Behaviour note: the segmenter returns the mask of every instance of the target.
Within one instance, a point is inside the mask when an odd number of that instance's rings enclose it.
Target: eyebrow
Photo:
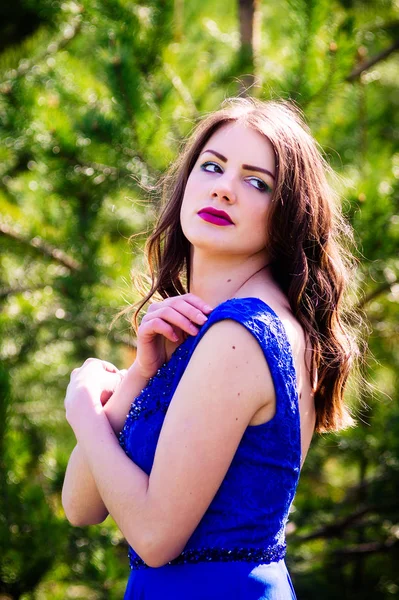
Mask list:
[[[268,175],[272,178],[275,179],[275,177],[269,170],[259,167],[251,165],[245,164],[241,165],[245,170],[262,172]],[[221,161],[225,163],[227,162],[227,158],[218,152],[214,150],[210,149],[205,149],[201,154],[208,152],[213,154],[218,157]]]

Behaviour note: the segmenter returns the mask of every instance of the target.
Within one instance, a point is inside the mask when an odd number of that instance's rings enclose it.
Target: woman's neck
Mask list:
[[[267,259],[263,256],[255,256],[245,260],[237,261],[235,264],[221,260],[209,260],[199,261],[193,260],[192,264],[190,282],[190,292],[199,297],[211,306],[214,307],[230,298],[234,297],[239,292],[244,290],[244,285],[250,281],[254,282],[256,278],[260,277],[264,280],[269,279],[272,281]]]

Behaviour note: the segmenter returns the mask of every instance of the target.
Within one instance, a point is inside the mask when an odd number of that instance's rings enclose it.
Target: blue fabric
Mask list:
[[[285,564],[282,560],[268,564],[244,563],[221,563],[217,562],[166,566],[155,569],[148,569],[132,570],[125,593],[124,600],[295,600],[296,596]]]
[[[255,337],[262,348],[273,379],[276,396],[276,414],[268,423],[247,427],[223,482],[198,526],[188,541],[182,554],[169,564],[157,569],[148,567],[131,547],[129,551],[131,573],[125,599],[186,598],[222,598],[283,600],[296,597],[283,559],[285,551],[285,530],[290,506],[294,497],[299,476],[301,457],[300,426],[295,370],[291,348],[284,327],[279,318],[270,307],[258,298],[232,298],[221,304],[214,309],[196,336],[189,336],[175,351],[169,361],[162,366],[133,403],[120,436],[120,443],[129,457],[148,474],[151,470],[158,439],[166,412],[175,390],[196,347],[208,329],[217,321],[230,318],[240,323]]]

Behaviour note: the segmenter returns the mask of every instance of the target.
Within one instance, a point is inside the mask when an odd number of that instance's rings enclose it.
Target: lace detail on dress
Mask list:
[[[208,562],[257,562],[263,564],[268,564],[283,559],[286,553],[286,543],[267,548],[234,548],[230,549],[222,548],[203,548],[192,550],[185,550],[177,557],[165,564],[172,565],[178,565],[191,563]],[[149,566],[129,548],[129,556],[130,568],[133,570]]]
[[[154,376],[149,379],[146,386],[135,399],[131,406],[125,422],[124,426],[119,435],[119,445],[126,451],[126,436],[131,427],[133,421],[138,419],[141,416],[148,418],[153,414],[159,411],[166,413],[171,397],[170,393],[175,374],[175,361],[183,361],[187,356],[190,350],[185,345],[186,339],[173,353],[170,359],[162,365]],[[162,393],[159,389],[154,390],[157,386],[159,379],[162,383]]]

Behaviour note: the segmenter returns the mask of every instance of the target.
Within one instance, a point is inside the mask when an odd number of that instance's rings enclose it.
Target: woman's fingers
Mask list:
[[[107,371],[115,373],[119,371],[118,370],[116,366],[109,362],[101,359],[93,358],[87,358],[84,364],[85,365],[89,364],[93,362],[98,362],[102,364],[103,368]]]
[[[79,376],[79,375],[83,369],[90,369],[94,368],[97,369],[101,368],[101,370],[98,374],[98,377],[102,380],[107,381],[111,377],[113,381],[119,381],[125,374],[117,369],[117,367],[108,361],[103,360],[91,357],[87,359],[80,368],[74,368],[71,372],[70,378]]]
[[[109,362],[104,360],[101,360],[102,363],[106,371],[114,373],[118,373],[119,371],[116,366]]]
[[[150,320],[142,321],[138,331],[139,335],[144,342],[151,341],[155,334],[159,334],[169,339],[173,342],[176,342],[178,338],[174,328],[161,318],[155,317]]]
[[[149,315],[143,318],[142,323],[150,323],[154,321],[163,320],[173,326],[175,326],[184,331],[193,335],[197,333],[198,329],[189,318],[174,308],[170,306],[161,306],[158,310],[154,311]],[[201,324],[206,321],[205,315]]]
[[[207,320],[207,313],[214,310],[198,297],[192,294],[187,294],[180,296],[170,297],[150,305],[139,326],[137,340],[137,354],[136,361],[144,377],[150,378],[168,357],[165,340],[169,340],[173,343],[180,342],[185,338],[187,334],[194,336],[198,333],[199,329]]]
[[[172,306],[185,314],[194,321],[196,320],[196,315],[198,316],[202,314],[206,315],[214,309],[207,304],[200,298],[193,294],[189,293],[180,296],[176,296],[165,299],[160,303],[156,303],[150,306],[155,307],[155,308],[160,305]]]
[[[192,335],[196,335],[199,329],[194,324],[201,326],[207,321],[207,315],[204,313],[213,310],[197,297],[189,295],[185,295],[187,296],[170,298],[160,303],[152,305],[152,310],[143,317],[142,324],[144,324],[155,321],[154,325],[157,329],[153,332],[162,333],[164,331],[158,331],[159,327],[158,318],[170,323],[175,334],[177,333],[173,326]],[[185,299],[189,296],[188,301]],[[150,330],[148,327],[146,331]]]
[[[106,403],[116,390],[123,378],[123,373],[121,374],[117,368],[111,363],[97,359],[91,358],[86,360],[84,364],[79,368],[74,369],[71,374],[69,385],[68,384],[66,397],[64,402],[66,407],[75,393],[76,394],[82,389],[91,391],[102,405]]]

